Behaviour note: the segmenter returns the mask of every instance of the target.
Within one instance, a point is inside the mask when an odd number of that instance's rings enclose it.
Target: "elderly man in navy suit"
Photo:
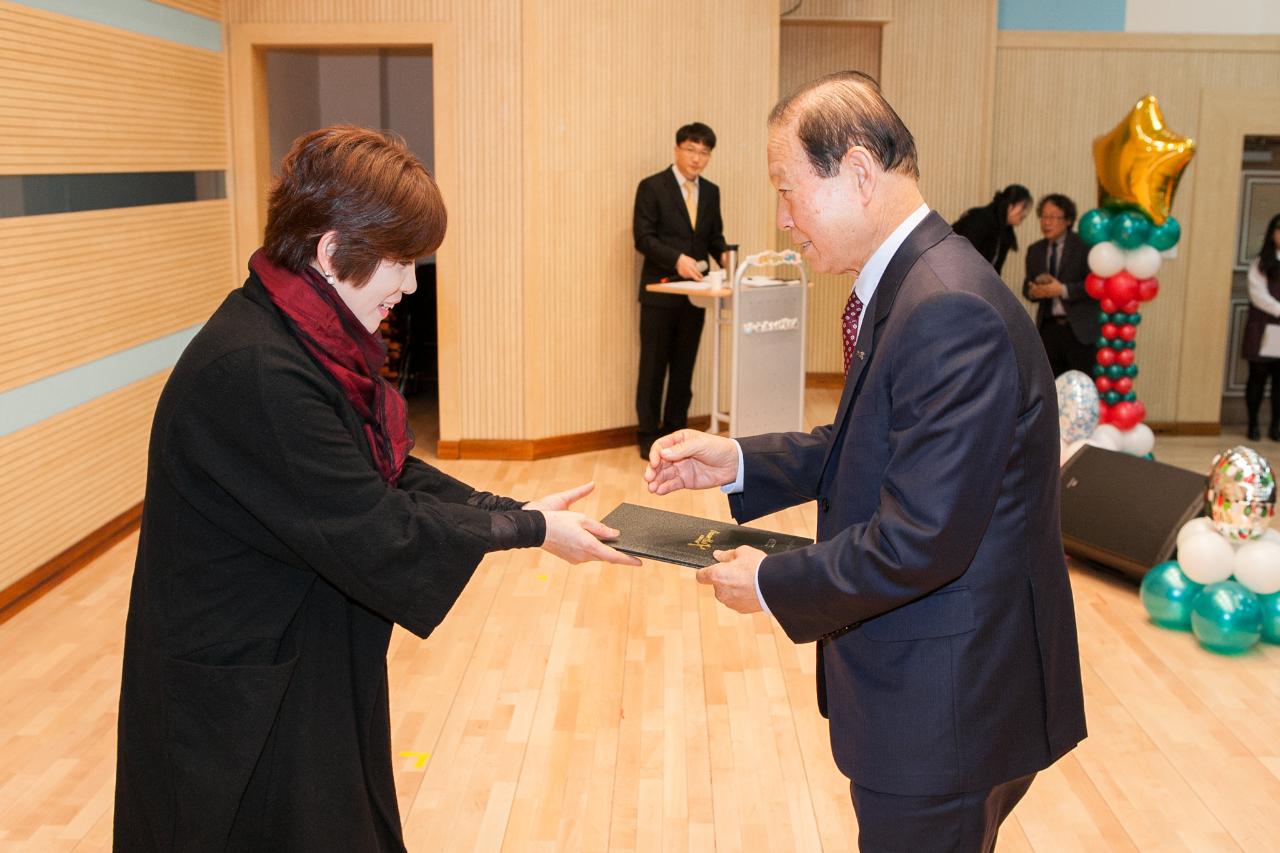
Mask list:
[[[698,572],[698,582],[714,585],[717,600],[742,613],[769,611],[794,642],[817,642],[819,708],[828,717],[834,758],[851,782],[861,850],[991,851],[1001,822],[1043,770],[1086,736],[1073,604],[1059,530],[1059,444],[1054,380],[1035,329],[1018,301],[987,262],[921,199],[914,139],[871,79],[855,71],[816,80],[780,103],[769,116],[769,173],[779,197],[777,218],[815,270],[856,276],[843,318],[847,378],[834,422],[807,433],[770,434],[736,441],[685,429],[654,442],[645,476],[652,493],[722,486],[740,523],[813,499],[819,508],[816,544],[772,557],[747,547],[715,554],[719,562]]]

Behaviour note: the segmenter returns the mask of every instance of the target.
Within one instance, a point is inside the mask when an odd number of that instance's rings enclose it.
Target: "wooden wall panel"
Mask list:
[[[230,209],[225,200],[0,219],[0,245],[14,248],[0,254],[0,350],[0,392],[203,322],[234,285],[226,263],[231,251]]]
[[[846,70],[862,71],[878,79],[880,74],[881,25],[834,21],[787,19],[781,29],[781,46],[779,62],[779,96],[783,97],[808,82],[829,73]],[[806,371],[810,373],[841,373],[843,369],[841,318],[853,282],[852,277],[810,273],[815,286],[809,292],[807,318]],[[778,231],[777,248],[791,248],[791,239],[787,233]]]
[[[0,589],[10,585],[140,501],[144,491],[149,430],[155,404],[167,375],[167,370],[0,439]]]
[[[676,128],[695,119],[709,124],[717,133],[717,147],[704,174],[721,188],[726,238],[747,253],[767,248],[772,239],[765,162],[765,118],[776,93],[776,4],[765,0],[750,2],[604,4],[561,0],[524,4],[525,171],[525,364],[531,386],[541,390],[529,399],[526,432],[535,437],[635,424],[634,395],[639,346],[637,293],[640,258],[630,235],[636,186],[641,179],[671,165]],[[709,413],[710,319],[709,315],[695,381],[694,416]],[[698,43],[683,51],[676,46],[685,33],[699,33]]]
[[[1130,36],[1123,34],[1006,33],[999,36],[992,187],[1016,181],[1026,184],[1036,196],[1061,191],[1075,200],[1082,213],[1097,205],[1096,186],[1091,143],[1123,118],[1139,98],[1149,93],[1157,95],[1168,127],[1194,139],[1202,136],[1201,93],[1209,89],[1244,90],[1273,89],[1280,76],[1280,40],[1273,37]],[[1217,407],[1204,404],[1205,389],[1192,393],[1202,402],[1184,411],[1179,411],[1179,375],[1187,375],[1180,361],[1185,357],[1199,358],[1209,366],[1189,380],[1192,384],[1217,383],[1208,398],[1219,397],[1226,354],[1220,341],[1212,353],[1185,348],[1185,330],[1206,317],[1226,316],[1231,269],[1193,281],[1188,276],[1189,258],[1210,248],[1204,241],[1219,237],[1186,229],[1175,259],[1165,259],[1159,274],[1161,294],[1144,308],[1136,354],[1141,373],[1135,385],[1152,421],[1217,422]],[[1179,187],[1172,214],[1186,225],[1195,204],[1197,163],[1194,159]],[[1006,281],[1018,292],[1025,269],[1025,252],[1011,255],[1004,270]],[[1030,216],[1018,231],[1023,246],[1039,238],[1037,222]],[[1214,216],[1233,223],[1237,217],[1235,192]],[[1225,327],[1207,332],[1210,341],[1225,340]],[[1237,163],[1243,139],[1232,140]]]
[[[221,21],[223,14],[223,0],[151,0],[151,2],[199,15],[217,21]]]
[[[0,131],[0,174],[47,174],[175,170],[221,170],[227,167],[225,63],[219,54],[6,2],[0,4]]]

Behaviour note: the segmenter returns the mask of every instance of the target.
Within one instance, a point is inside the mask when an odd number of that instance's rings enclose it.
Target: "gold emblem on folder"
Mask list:
[[[709,530],[708,532],[697,537],[693,542],[687,543],[690,547],[694,547],[704,551],[713,548],[713,540],[718,531],[714,530]]]

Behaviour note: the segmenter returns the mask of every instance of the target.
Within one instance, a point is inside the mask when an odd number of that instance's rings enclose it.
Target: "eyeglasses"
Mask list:
[[[711,157],[711,150],[706,148],[686,145],[677,146],[682,151],[689,155],[707,158]]]
[[[1058,214],[1040,214],[1038,218],[1042,221],[1046,221],[1065,220],[1066,216]]]

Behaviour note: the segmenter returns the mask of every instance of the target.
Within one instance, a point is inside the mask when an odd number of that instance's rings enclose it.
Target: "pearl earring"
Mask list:
[[[332,286],[336,284],[335,277],[333,273],[327,271],[323,273],[323,274],[328,283]]]

